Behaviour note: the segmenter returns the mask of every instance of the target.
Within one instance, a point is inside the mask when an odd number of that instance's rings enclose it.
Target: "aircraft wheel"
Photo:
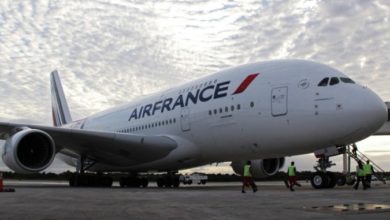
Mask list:
[[[328,177],[322,172],[315,172],[311,177],[311,184],[315,189],[319,189],[326,188],[328,185]]]
[[[326,176],[328,177],[328,186],[327,184],[326,188],[334,188],[336,184],[337,181],[336,176],[333,172],[326,172]]]
[[[337,180],[337,185],[340,186],[344,186],[346,183],[346,177],[343,175],[342,175],[338,177]]]
[[[123,187],[121,188],[126,187],[125,180],[126,179],[122,177],[121,179],[120,177],[119,183],[120,187]]]
[[[75,185],[75,175],[71,175],[69,179],[69,185],[70,187],[74,187]]]
[[[157,185],[160,189],[161,188],[165,185],[165,183],[164,179],[160,177],[160,178],[157,179]]]
[[[173,184],[173,183],[172,179],[168,176],[166,177],[165,178],[165,187],[167,188],[171,188]]]
[[[141,181],[141,186],[144,188],[148,187],[148,179],[146,178],[142,178]]]
[[[346,179],[346,184],[350,186],[353,185],[354,185],[354,184],[356,180],[353,176],[348,176]]]
[[[174,188],[178,188],[180,184],[180,182],[179,177],[174,176],[173,179],[172,184]]]

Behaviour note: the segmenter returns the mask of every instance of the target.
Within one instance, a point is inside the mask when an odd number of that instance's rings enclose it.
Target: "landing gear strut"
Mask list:
[[[344,151],[345,151],[345,147],[330,147],[332,148],[328,148],[321,150],[315,152],[316,157],[320,159],[317,160],[317,164],[314,168],[317,172],[313,173],[310,179],[311,184],[315,189],[334,188],[335,186],[338,182],[342,182],[343,181],[338,179],[342,178],[342,177],[335,174],[335,173],[327,171],[327,169],[336,164],[329,160],[330,156],[338,155]]]
[[[355,178],[351,174],[350,170],[351,162],[351,157],[355,159],[352,154],[350,150],[350,146],[335,146],[322,149],[314,152],[317,159],[318,157],[317,164],[314,168],[317,172],[313,173],[311,177],[311,183],[313,187],[317,189],[330,188],[334,188],[337,183],[338,186],[349,185],[353,185],[355,182]],[[332,172],[327,171],[327,168],[336,165],[329,160],[330,157],[339,155],[343,153],[343,170],[342,174],[336,174]]]
[[[121,188],[122,187],[141,187],[145,188],[148,187],[149,182],[147,178],[145,177],[139,177],[136,173],[132,173],[127,177],[122,177],[119,182]]]
[[[79,186],[88,187],[111,187],[113,182],[112,178],[109,176],[101,174],[103,173],[94,174],[90,173],[86,174],[85,171],[89,169],[91,167],[96,164],[96,162],[92,160],[87,159],[86,155],[81,155],[78,161],[76,173],[71,176],[69,180],[69,186],[74,187],[81,187]]]
[[[168,188],[175,187],[173,188],[178,188],[180,184],[180,180],[178,175],[174,174],[177,172],[168,172],[167,174],[162,176],[157,179],[157,186],[160,188],[164,187]]]

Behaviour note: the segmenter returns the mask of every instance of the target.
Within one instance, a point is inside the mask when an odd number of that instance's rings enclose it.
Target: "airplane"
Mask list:
[[[104,172],[127,172],[129,176],[120,180],[120,186],[148,186],[148,179],[137,174],[152,172],[164,172],[168,174],[157,179],[158,187],[178,187],[180,183],[176,171],[219,162],[230,162],[235,173],[242,174],[244,162],[252,160],[253,177],[267,177],[276,174],[284,164],[284,157],[309,153],[332,146],[344,146],[366,138],[378,130],[387,120],[387,108],[383,101],[370,89],[357,83],[341,72],[329,66],[311,61],[301,60],[272,60],[242,65],[224,70],[187,83],[93,115],[73,122],[57,70],[51,73],[52,112],[54,127],[49,126],[6,122],[0,122],[0,139],[6,140],[2,157],[8,167],[18,173],[32,173],[44,171],[52,162],[56,155],[68,164],[76,167],[76,174],[69,179],[70,186],[112,186],[112,178],[100,174]]]

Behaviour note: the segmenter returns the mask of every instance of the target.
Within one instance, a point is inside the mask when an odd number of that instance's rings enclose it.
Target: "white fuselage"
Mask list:
[[[176,170],[216,162],[268,158],[275,158],[312,152],[325,147],[348,144],[365,138],[374,132],[386,121],[387,109],[382,100],[371,90],[358,84],[341,81],[348,77],[336,70],[325,65],[307,61],[295,60],[281,60],[250,64],[228,69],[186,84],[95,115],[65,126],[67,127],[137,134],[167,136],[178,142],[178,147],[165,158],[152,162],[129,167],[115,167],[108,164],[96,164],[92,170],[127,170],[131,171],[164,170]],[[324,86],[317,85],[326,77],[338,79],[338,83],[328,83]]]

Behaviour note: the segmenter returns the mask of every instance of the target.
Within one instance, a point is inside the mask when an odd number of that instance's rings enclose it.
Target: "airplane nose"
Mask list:
[[[362,92],[357,96],[356,103],[356,107],[358,112],[357,119],[360,123],[361,128],[365,130],[369,134],[373,133],[379,129],[383,125],[387,119],[388,115],[387,111],[387,107],[380,97],[368,88],[364,88]]]
[[[336,139],[334,143],[340,144],[351,143],[368,137],[376,132],[384,124],[387,119],[387,107],[380,97],[368,88],[356,87],[350,90],[345,90],[339,103],[337,107],[342,114],[335,118],[336,122],[333,130],[328,132],[336,132],[342,135],[341,137]],[[351,99],[351,94],[355,95]]]

